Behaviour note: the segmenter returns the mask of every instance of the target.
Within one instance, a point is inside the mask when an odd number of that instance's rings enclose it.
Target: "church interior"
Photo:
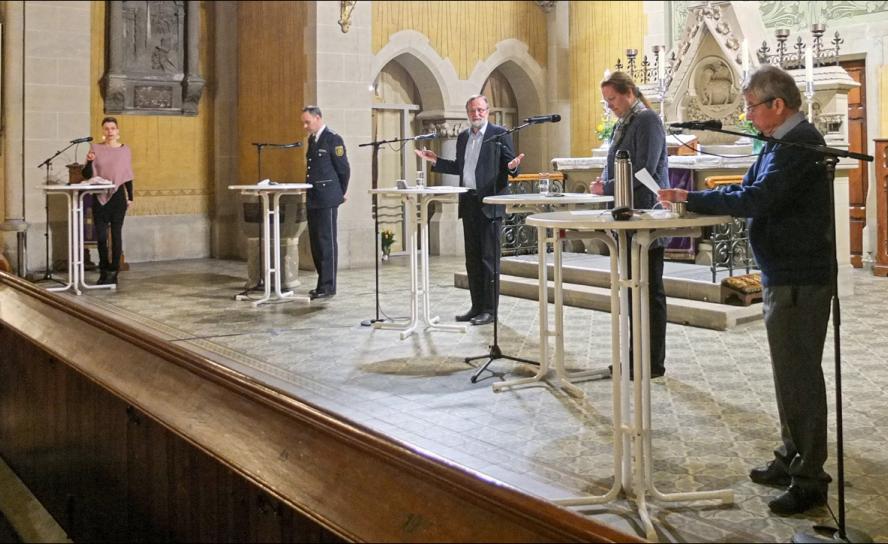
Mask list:
[[[201,1],[0,1],[0,542],[63,541],[546,541],[783,542],[822,526],[834,526],[852,542],[888,540],[888,405],[888,336],[882,319],[888,300],[888,13],[886,2],[668,1]],[[490,123],[513,129],[514,148],[525,155],[509,195],[564,194],[563,209],[608,206],[588,198],[604,167],[615,119],[602,99],[599,83],[612,70],[630,73],[664,124],[713,120],[730,132],[668,129],[669,184],[696,191],[739,183],[761,150],[745,119],[742,85],[749,72],[766,63],[783,67],[799,84],[803,112],[832,148],[872,156],[871,162],[844,157],[836,165],[832,198],[836,292],[822,365],[828,391],[828,505],[790,516],[776,516],[767,506],[780,490],[750,482],[749,469],[770,459],[780,433],[758,271],[743,218],[695,224],[667,240],[664,279],[668,309],[665,376],[611,380],[607,366],[620,361],[619,318],[628,290],[616,277],[616,249],[604,236],[554,235],[531,217],[556,205],[509,207],[501,232],[500,300],[492,324],[453,323],[469,304],[469,284],[458,204],[459,176],[434,172],[414,152],[425,149],[453,158],[471,95],[487,96]],[[318,105],[327,128],[341,136],[352,174],[338,217],[338,291],[320,301],[308,293],[319,276],[307,225],[307,105]],[[82,167],[111,115],[132,158],[133,181],[116,284],[100,281],[99,245]],[[409,196],[424,185],[431,197]]]

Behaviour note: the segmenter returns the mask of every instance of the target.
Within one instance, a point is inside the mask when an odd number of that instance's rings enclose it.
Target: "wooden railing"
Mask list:
[[[114,320],[8,274],[0,275],[0,454],[76,541],[202,540],[221,541],[510,541],[639,541],[631,536],[379,434],[127,324]]]

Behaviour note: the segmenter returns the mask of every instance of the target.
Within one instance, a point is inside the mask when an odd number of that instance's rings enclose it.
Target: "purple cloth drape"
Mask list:
[[[683,260],[693,260],[696,253],[696,247],[693,239],[688,237],[673,237],[667,246],[666,253],[668,257]],[[694,190],[694,178],[693,171],[688,169],[679,169],[669,168],[669,184],[671,188],[678,188],[690,191]]]

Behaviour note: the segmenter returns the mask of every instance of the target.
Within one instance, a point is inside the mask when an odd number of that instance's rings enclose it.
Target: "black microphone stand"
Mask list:
[[[52,276],[52,267],[50,261],[50,252],[49,248],[50,244],[51,229],[49,219],[49,208],[48,204],[49,194],[44,192],[45,208],[45,269],[43,277],[36,281],[38,283],[44,281],[53,281],[63,285],[65,283]],[[40,163],[36,168],[46,168],[45,179],[45,186],[49,187],[51,177],[52,161],[61,154],[74,145],[81,143],[75,140],[68,145]],[[69,256],[69,258],[74,258],[74,256]]]
[[[264,277],[262,273],[264,261],[262,249],[264,236],[263,237],[264,228],[259,228],[259,273],[256,285],[246,287],[243,291],[234,296],[235,300],[248,295],[252,291],[260,290],[264,289]],[[297,142],[286,144],[260,143],[252,143],[257,149],[257,183],[262,182],[261,169],[262,148],[266,147],[277,148],[295,148],[303,146],[302,142]],[[265,222],[268,218],[262,217],[261,221]],[[277,216],[275,220],[280,220]]]
[[[838,528],[817,525],[813,527],[814,533],[798,532],[792,537],[792,542],[801,544],[831,542],[849,542],[862,543],[873,542],[872,538],[864,532],[846,527],[843,431],[841,376],[840,305],[838,290],[838,271],[834,188],[835,168],[839,158],[845,157],[862,161],[873,162],[873,157],[868,155],[822,145],[815,145],[787,141],[762,135],[754,135],[713,128],[704,128],[711,131],[754,138],[768,142],[782,144],[815,151],[824,154],[822,162],[826,169],[828,182],[830,186],[829,195],[831,230],[831,252],[830,256],[835,369],[836,393],[837,470],[838,500]]]
[[[372,326],[374,323],[386,321],[380,315],[379,288],[379,226],[378,195],[373,192],[372,199],[372,210],[374,221],[374,251],[375,285],[375,318],[368,319],[361,322],[361,326]],[[395,138],[395,139],[376,141],[361,144],[357,147],[363,147],[372,146],[371,167],[371,189],[378,189],[378,153],[379,149],[382,145],[416,140],[416,138]]]
[[[500,290],[500,261],[501,257],[500,238],[501,232],[497,231],[497,255],[493,277],[491,281],[494,293],[493,316],[494,333],[493,338],[493,344],[489,346],[489,352],[482,355],[465,358],[466,364],[479,359],[488,359],[479,366],[471,378],[471,383],[476,383],[479,377],[489,366],[492,362],[498,359],[504,359],[538,366],[539,362],[534,361],[504,354],[498,344],[498,310]],[[502,145],[501,138],[535,123],[526,122],[518,126],[486,139],[483,143],[494,141],[497,149],[497,157],[501,155]]]

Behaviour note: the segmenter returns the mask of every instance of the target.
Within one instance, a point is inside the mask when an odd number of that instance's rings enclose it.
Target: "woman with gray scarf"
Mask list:
[[[645,168],[662,188],[669,188],[665,130],[659,117],[628,74],[618,71],[610,74],[600,85],[602,96],[608,107],[618,118],[611,140],[605,168],[601,176],[590,187],[590,192],[601,195],[614,195],[614,164],[616,152],[620,150],[628,151],[632,165],[633,174]],[[665,339],[667,319],[666,295],[663,283],[663,273],[665,245],[663,240],[655,240],[649,251],[650,345],[651,378],[665,375]],[[657,196],[633,176],[633,200],[635,209],[651,209],[657,204]]]

